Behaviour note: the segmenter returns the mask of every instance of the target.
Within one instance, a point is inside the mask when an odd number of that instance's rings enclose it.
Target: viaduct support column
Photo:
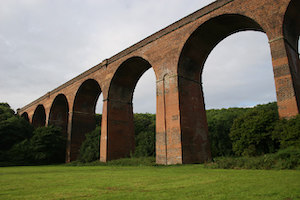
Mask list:
[[[156,159],[157,164],[167,164],[201,163],[211,158],[209,142],[208,141],[208,131],[205,111],[201,85],[199,82],[187,79],[181,76],[175,75],[166,75],[163,79],[157,81],[157,110]]]
[[[72,162],[71,161],[71,140],[72,124],[72,119],[73,115],[72,112],[69,112],[68,119],[67,135],[66,150],[66,163]]]
[[[272,57],[273,68],[276,88],[278,109],[280,118],[290,118],[300,113],[300,67],[299,56],[297,50],[283,37],[281,36],[269,41],[270,44]]]
[[[180,117],[178,91],[178,81],[176,76],[169,76],[167,73],[162,79],[157,81],[157,91],[156,126],[156,162],[159,164],[163,164],[167,165],[172,164],[182,164],[182,147],[181,140]]]
[[[106,99],[103,104],[102,122],[101,133],[100,156],[100,161],[105,162],[110,160],[122,158],[129,157],[131,153],[134,153],[135,144],[134,137],[133,109],[131,102],[123,102],[118,100]]]

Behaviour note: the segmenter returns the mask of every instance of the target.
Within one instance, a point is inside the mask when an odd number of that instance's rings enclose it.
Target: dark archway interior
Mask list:
[[[112,100],[124,101],[128,103],[132,103],[133,93],[136,85],[141,76],[152,66],[147,61],[142,58],[138,57],[133,57],[124,62],[119,68],[115,74],[115,75],[112,80],[109,93],[109,99]]]
[[[127,60],[123,63],[121,65],[116,72],[112,80],[108,96],[108,107],[109,111],[108,122],[108,160],[116,159],[129,156],[130,154],[134,152],[135,146],[134,135],[133,112],[133,107],[132,102],[134,90],[138,81],[143,74],[151,67],[150,63],[142,58],[138,57],[134,57]]]
[[[29,121],[29,117],[27,112],[25,112],[20,116],[27,121],[28,123]]]
[[[53,125],[61,128],[62,132],[64,136],[67,136],[68,117],[69,112],[69,108],[67,100],[64,94],[59,94],[54,100],[51,107],[49,117],[48,125]]]
[[[90,132],[94,130],[96,126],[95,109],[98,98],[101,93],[101,89],[97,81],[92,79],[88,79],[80,86],[77,92],[75,97],[73,109],[72,124],[72,130],[70,139],[71,144],[70,149],[68,152],[70,160],[76,160],[79,154],[80,147],[82,143],[85,139],[85,134]]]
[[[259,24],[247,17],[241,15],[231,14],[226,14],[210,19],[199,27],[190,37],[184,46],[179,59],[178,69],[179,79],[179,96],[181,116],[180,116],[182,127],[182,147],[183,163],[192,163],[205,162],[211,158],[210,147],[208,139],[208,131],[205,108],[202,84],[202,77],[201,79],[204,64],[209,54],[218,43],[230,35],[242,31],[250,30],[259,31],[263,31]]]
[[[283,28],[283,32],[288,59],[291,72],[293,78],[293,82],[295,90],[298,107],[299,112],[300,110],[300,67],[299,52],[299,48],[300,24],[300,1],[298,0],[292,0],[289,4],[289,5],[285,14]]]
[[[35,128],[41,127],[45,126],[46,122],[46,118],[45,109],[43,105],[38,105],[34,113],[32,120],[32,124],[34,127]]]
[[[284,20],[284,24],[283,31],[285,39],[288,40],[289,44],[298,52],[298,43],[300,32],[300,1],[298,0],[292,0],[289,4],[289,5],[285,14]]]

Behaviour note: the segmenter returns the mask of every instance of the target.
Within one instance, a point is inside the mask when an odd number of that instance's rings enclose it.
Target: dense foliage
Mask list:
[[[209,136],[211,147],[211,152],[213,157],[222,156],[226,156],[233,155],[232,146],[232,142],[229,136],[230,130],[235,119],[240,116],[248,110],[250,109],[248,108],[230,108],[228,109],[215,109],[207,110],[206,115],[207,113],[207,120],[208,124]]]
[[[32,126],[25,120],[14,113],[14,112],[7,103],[0,103],[0,135],[1,139],[0,144],[0,165],[9,165],[32,164],[46,164],[64,162],[65,158],[65,146],[66,139],[62,135],[60,129],[52,126],[39,128],[34,130]]]
[[[95,120],[97,128],[99,125],[101,127],[102,118],[102,114],[95,114]]]
[[[134,156],[137,157],[155,156],[155,126],[156,115],[147,113],[145,114],[134,114],[135,137],[135,151]]]
[[[221,109],[217,110],[215,109],[207,111],[207,118],[212,155],[213,157],[228,156],[257,156],[278,151],[280,149],[286,148],[290,146],[300,146],[300,118],[299,114],[296,118],[288,120],[285,119],[279,120],[276,103],[268,103],[270,104],[259,105],[253,108],[237,108]]]
[[[276,103],[270,103],[263,105],[259,105],[249,110],[245,113],[239,117],[235,119],[230,131],[229,135],[232,141],[232,150],[236,155],[251,156],[261,155],[267,153],[272,153],[279,149],[278,142],[272,136],[275,125],[279,122],[277,107]]]
[[[95,130],[91,132],[86,134],[86,138],[82,145],[81,146],[80,150],[79,161],[84,162],[91,162],[97,160],[99,160],[100,154],[100,145],[101,127],[99,126],[97,126]]]
[[[218,157],[214,159],[214,162],[209,163],[205,163],[205,167],[210,168],[236,169],[300,169],[300,147],[291,147],[279,150],[278,152],[254,157]]]
[[[299,114],[296,118],[288,120],[284,119],[277,122],[274,128],[272,135],[273,139],[278,141],[280,145],[280,148],[286,148],[290,146],[296,146],[300,147],[300,116]]]
[[[13,145],[26,139],[30,138],[32,135],[33,128],[27,121],[20,117],[16,115],[15,114],[8,104],[4,103],[0,103],[0,139],[1,137],[0,144],[0,150],[1,152],[9,150]]]
[[[42,164],[63,163],[65,160],[66,138],[63,137],[61,130],[57,127],[51,126],[46,127],[42,127],[38,128],[33,131],[33,135],[32,137],[14,145],[10,151],[10,156],[13,162],[19,164]]]

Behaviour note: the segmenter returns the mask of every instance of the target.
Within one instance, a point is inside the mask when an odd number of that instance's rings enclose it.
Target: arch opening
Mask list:
[[[276,93],[271,54],[267,36],[264,33],[255,31],[243,31],[231,35],[223,40],[213,49],[205,63],[202,76],[203,84],[203,88],[205,99],[205,105],[206,109],[219,109],[233,107],[252,107],[261,104],[266,104],[272,102],[276,102]],[[231,126],[230,122],[239,110],[231,109],[222,113],[228,112],[221,118],[214,118],[218,115],[213,114],[223,111],[206,111],[208,117],[209,133],[212,157],[229,156],[233,156],[232,143],[229,134]],[[270,151],[266,147],[265,152]],[[225,124],[222,120],[226,120]]]
[[[135,152],[135,130],[134,126],[133,101],[133,96],[137,83],[145,72],[152,67],[149,62],[144,59],[140,57],[132,57],[122,63],[115,73],[110,85],[107,102],[108,106],[108,133],[107,137],[108,149],[107,156],[108,160],[111,160],[129,156]]]
[[[32,120],[32,124],[34,128],[42,127],[46,125],[46,115],[44,106],[40,104],[40,106],[39,104],[35,110]]]
[[[77,92],[75,98],[73,107],[72,118],[72,124],[71,133],[68,139],[70,144],[69,149],[68,147],[67,153],[68,161],[72,161],[78,158],[81,145],[85,139],[85,134],[93,131],[96,127],[96,123],[95,112],[97,101],[102,91],[101,90],[100,86],[96,80],[92,79],[88,79],[82,83]]]
[[[52,104],[49,115],[48,125],[53,125],[61,128],[62,133],[66,138],[67,136],[68,119],[69,111],[69,107],[68,102],[64,94],[60,94],[56,96]]]
[[[200,163],[211,159],[211,155],[210,144],[208,138],[208,128],[205,107],[202,80],[202,74],[204,65],[209,55],[219,42],[231,35],[238,32],[250,30],[264,32],[260,25],[256,22],[248,17],[236,14],[227,14],[218,16],[207,21],[195,30],[187,40],[183,48],[179,59],[178,66],[179,95],[182,133],[182,163]]]
[[[25,112],[20,116],[27,121],[28,123],[29,121],[29,117],[27,112]]]

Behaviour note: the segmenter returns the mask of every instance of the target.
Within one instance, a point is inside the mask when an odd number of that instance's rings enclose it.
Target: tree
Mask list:
[[[10,108],[9,104],[5,103],[0,103],[0,122],[6,120],[11,117],[15,115],[15,112]]]
[[[271,153],[278,149],[278,142],[272,138],[272,132],[276,123],[279,119],[278,116],[277,107],[276,103],[271,103],[264,105],[259,105],[250,110],[243,115],[234,120],[233,125],[230,131],[230,138],[232,141],[233,152],[237,155],[251,156],[260,155],[266,153]]]
[[[145,113],[147,114],[134,114],[135,137],[135,151],[134,156],[139,157],[154,156],[155,154],[155,135],[156,131],[155,120],[156,116],[153,114]]]
[[[33,131],[33,136],[15,144],[12,147],[7,153],[8,157],[5,161],[11,164],[18,165],[23,165],[44,164],[63,163],[65,160],[66,138],[62,134],[60,128],[52,126],[42,127],[38,128]]]
[[[33,160],[35,163],[46,164],[57,163],[61,163],[65,161],[66,147],[66,139],[61,132],[61,129],[57,127],[53,126],[49,126],[47,127],[41,127],[34,130],[33,135],[29,142],[30,155],[31,155]]]
[[[233,154],[232,149],[232,143],[229,136],[230,130],[232,126],[234,120],[239,116],[246,112],[249,109],[241,108],[231,108],[227,109],[215,109],[207,110],[206,115],[207,113],[207,117],[209,136],[211,147],[212,156],[214,157],[221,156],[228,156]]]
[[[27,121],[20,117],[15,114],[14,112],[7,103],[0,103],[0,139],[1,137],[0,144],[0,162],[8,161],[9,157],[8,152],[12,147],[13,145],[31,137],[32,136],[33,128]]]

